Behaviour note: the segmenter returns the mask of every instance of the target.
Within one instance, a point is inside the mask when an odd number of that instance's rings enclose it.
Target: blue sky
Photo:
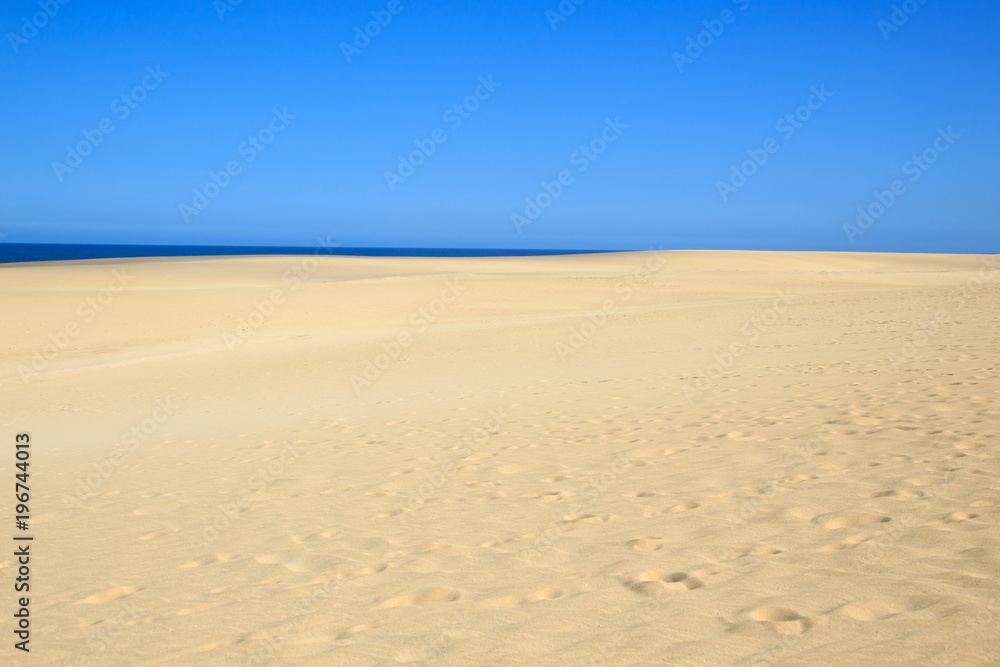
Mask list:
[[[206,0],[159,3],[9,0],[0,12],[3,91],[0,178],[0,232],[8,242],[52,242],[312,245],[318,236],[346,246],[620,249],[660,247],[1000,253],[998,158],[1000,154],[1000,8],[995,2],[963,0],[769,2],[749,0],[680,3],[600,0],[497,3],[368,0],[339,2]]]

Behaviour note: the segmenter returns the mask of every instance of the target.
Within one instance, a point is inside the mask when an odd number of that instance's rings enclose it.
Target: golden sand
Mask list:
[[[29,432],[31,440],[31,664],[271,664],[364,665],[427,662],[444,665],[998,664],[1000,660],[1000,489],[998,455],[1000,260],[982,256],[677,251],[535,258],[238,257],[90,261],[0,266],[0,388],[5,446],[0,469],[11,483],[15,433]],[[2,509],[14,536],[14,500],[9,493]],[[16,557],[0,561],[7,582],[16,576]]]

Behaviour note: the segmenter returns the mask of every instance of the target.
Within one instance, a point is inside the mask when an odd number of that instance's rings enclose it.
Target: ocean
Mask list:
[[[561,255],[606,252],[615,251],[534,249],[528,250],[498,249],[417,248],[331,247],[231,246],[157,245],[0,243],[0,263],[143,257],[175,257],[231,255],[314,255],[429,257],[476,257]]]

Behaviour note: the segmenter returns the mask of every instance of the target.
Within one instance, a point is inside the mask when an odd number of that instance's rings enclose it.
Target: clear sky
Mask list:
[[[653,2],[642,0],[528,0],[493,2],[413,0],[108,2],[100,0],[6,0],[0,9],[2,86],[0,155],[0,234],[7,242],[51,242],[314,245],[317,237],[348,246],[616,249],[718,248],[1000,253],[1000,168],[1000,5],[994,0],[870,0]]]

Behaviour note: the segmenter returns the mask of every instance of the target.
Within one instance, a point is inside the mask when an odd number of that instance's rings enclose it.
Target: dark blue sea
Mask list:
[[[0,243],[0,263],[143,257],[167,257],[241,255],[307,255],[320,254],[350,256],[451,257],[542,256],[576,254],[614,251],[574,250],[544,250],[425,248],[316,247],[247,246],[144,245]]]

